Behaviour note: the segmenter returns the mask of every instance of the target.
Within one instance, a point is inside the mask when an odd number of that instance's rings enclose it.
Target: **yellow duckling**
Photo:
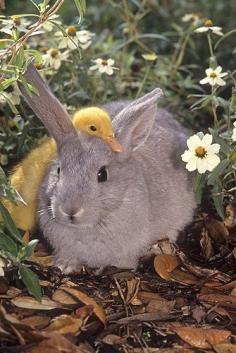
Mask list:
[[[4,204],[10,213],[18,228],[25,230],[30,230],[34,229],[37,223],[38,194],[42,181],[51,162],[55,159],[57,150],[55,141],[51,138],[49,138],[30,152],[16,167],[10,177],[10,183],[20,194],[28,206],[22,204],[16,205],[7,200],[4,200]],[[122,146],[115,140],[112,128],[112,124],[109,115],[101,109],[96,107],[91,107],[89,108],[85,108],[75,113],[72,121],[76,129],[93,136],[103,139],[103,141],[109,145],[114,152],[122,152]]]

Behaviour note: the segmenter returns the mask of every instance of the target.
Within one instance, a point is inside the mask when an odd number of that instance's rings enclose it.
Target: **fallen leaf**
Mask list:
[[[154,267],[157,274],[162,278],[166,280],[170,280],[171,278],[171,273],[180,263],[180,262],[177,256],[170,255],[166,254],[159,254],[161,255],[156,255],[154,261]]]
[[[224,344],[214,345],[213,348],[216,353],[236,353],[236,345],[230,344],[231,343],[228,343]]]
[[[206,259],[210,259],[214,254],[213,246],[212,245],[212,241],[210,237],[206,228],[203,228],[201,234],[200,242],[201,250],[201,255]]]
[[[160,315],[164,314],[168,314],[173,310],[175,305],[175,301],[174,300],[170,301],[163,299],[161,300],[151,300],[148,304],[146,308],[146,312],[151,313],[159,313]]]
[[[228,295],[218,294],[201,294],[201,293],[197,295],[197,299],[202,302],[205,302],[217,304],[233,304],[235,308],[236,306],[236,297]]]
[[[63,286],[58,289],[63,291],[67,294],[72,298],[73,302],[71,300],[71,304],[73,304],[78,303],[78,301],[82,302],[84,304],[88,305],[92,305],[94,310],[94,313],[101,322],[105,325],[106,323],[106,315],[104,309],[98,304],[96,302],[93,298],[90,297],[86,294],[73,287],[68,287],[70,288],[64,287]],[[53,298],[53,299],[58,301],[59,303],[64,304],[62,300],[66,297],[63,296],[61,292],[55,294],[56,292],[55,291]],[[67,304],[69,300],[70,299],[67,299]]]
[[[137,295],[139,289],[140,283],[140,278],[134,277],[136,278],[132,278],[126,281],[127,285],[126,303],[128,304],[132,302],[132,301]]]
[[[83,353],[80,349],[73,344],[61,334],[54,332],[50,332],[52,333],[45,333],[44,335],[45,339],[41,342],[36,344],[38,345],[32,349],[27,351],[27,352],[32,353],[66,353],[64,352],[71,353]]]
[[[46,316],[34,315],[35,316],[30,316],[22,319],[21,322],[32,327],[33,328],[42,329],[46,327],[50,322],[50,317]]]
[[[39,302],[35,299],[31,297],[27,296],[19,296],[11,300],[12,304],[20,308],[38,310],[52,310],[60,307],[60,305],[54,301],[50,300],[47,296],[43,297],[41,302]]]
[[[226,215],[225,218],[224,223],[227,228],[230,229],[234,228],[236,225],[236,201],[234,201],[232,202],[226,206],[225,215]]]
[[[187,343],[194,347],[199,348],[206,349],[211,348],[212,345],[216,345],[224,342],[228,339],[232,332],[225,330],[210,329],[210,328],[206,329],[191,327],[182,327],[180,328],[176,328],[175,331],[178,336]]]
[[[157,293],[150,292],[144,291],[139,291],[137,295],[138,298],[144,303],[148,303],[152,300],[162,300],[163,298]]]
[[[35,255],[35,253],[31,255],[30,258],[31,261],[43,267],[51,267],[53,264],[53,257],[51,255],[45,256],[39,256]]]
[[[64,335],[65,334],[72,334],[77,335],[80,331],[81,328],[83,324],[83,320],[79,318],[68,315],[64,314],[66,315],[61,315],[57,317],[53,318],[50,324],[46,329],[46,332],[56,332]]]
[[[225,243],[225,242],[229,235],[229,232],[224,223],[208,216],[204,218],[204,223],[209,235],[216,243],[221,243],[219,244]]]
[[[190,273],[177,269],[175,269],[171,274],[170,279],[182,284],[187,285],[193,285],[199,283],[199,279],[197,277]]]
[[[200,306],[196,306],[192,311],[192,317],[197,321],[195,322],[199,323],[204,319],[206,315],[206,311]]]

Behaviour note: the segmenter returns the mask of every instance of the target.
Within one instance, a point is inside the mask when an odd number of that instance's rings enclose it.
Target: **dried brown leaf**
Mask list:
[[[146,291],[139,291],[137,297],[144,303],[148,303],[153,300],[163,300],[163,298],[157,293],[150,292]]]
[[[231,343],[226,343],[224,344],[214,345],[213,347],[215,352],[218,353],[236,353],[236,345],[230,344]]]
[[[163,299],[161,300],[151,300],[148,304],[146,308],[146,312],[151,313],[159,313],[160,315],[165,314],[169,314],[174,308],[175,304],[175,300],[171,301],[170,301]]]
[[[44,334],[45,339],[32,349],[27,352],[32,353],[66,353],[64,352],[73,353],[83,353],[80,349],[70,342],[70,341],[60,334],[55,332],[51,332],[51,333]]]
[[[48,327],[47,326],[46,332],[56,332],[62,334],[72,334],[77,335],[80,331],[81,328],[83,324],[83,320],[79,318],[68,315],[64,314],[66,315],[61,315],[57,317],[53,318],[53,319]]]
[[[192,311],[192,317],[197,321],[195,322],[199,323],[204,319],[206,315],[206,311],[200,306],[195,306],[195,307]]]
[[[224,342],[228,339],[231,334],[231,332],[226,330],[209,329],[205,329],[192,327],[183,327],[175,329],[176,334],[183,340],[192,346],[198,348],[206,349],[211,348],[212,345],[216,345]]]
[[[154,267],[157,274],[162,278],[169,281],[171,278],[171,273],[180,263],[180,262],[177,256],[170,255],[166,254],[165,254],[156,255],[156,256],[154,260]]]
[[[236,225],[236,201],[234,201],[229,204],[229,205],[226,206],[226,210],[225,212],[226,216],[224,222],[225,226],[229,229],[231,229],[235,227]]]
[[[21,321],[23,324],[31,326],[33,328],[42,329],[46,327],[50,322],[50,317],[46,316],[34,315],[35,316],[30,316],[22,319]]]
[[[171,280],[173,280],[179,283],[186,285],[191,285],[196,284],[200,281],[199,280],[197,277],[190,273],[182,271],[183,270],[175,269],[171,274]]]
[[[50,300],[47,296],[43,297],[41,302],[39,302],[35,299],[31,297],[27,296],[19,296],[11,300],[11,303],[20,308],[38,310],[52,310],[56,308],[59,308],[60,306],[57,302]]]
[[[139,289],[140,283],[140,278],[134,277],[136,278],[132,278],[126,281],[127,285],[126,303],[128,304],[132,302],[132,301],[137,295]]]
[[[229,304],[235,304],[236,306],[236,297],[228,295],[218,294],[201,294],[201,293],[197,295],[198,300],[203,302],[207,302],[216,304],[220,303],[224,304],[228,303]]]
[[[31,261],[43,267],[51,267],[53,264],[53,259],[51,255],[45,256],[37,256],[37,255],[33,253],[30,258]]]
[[[97,304],[95,300],[84,293],[73,287],[63,287],[63,286],[58,289],[62,290],[67,294],[74,300],[76,300],[81,302],[84,304],[88,305],[92,305],[94,310],[94,313],[98,318],[105,326],[106,322],[106,315],[104,310],[101,305]],[[62,300],[61,292],[59,296],[57,293],[57,301],[58,301],[63,304],[64,303],[60,301]],[[53,298],[54,300],[56,296],[54,294]],[[73,304],[75,304],[74,301]]]
[[[221,244],[225,242],[229,235],[229,232],[224,223],[215,219],[210,217],[207,217],[204,219],[204,223],[210,237],[216,242]]]
[[[201,250],[201,255],[205,258],[207,259],[211,258],[214,254],[213,246],[212,245],[212,241],[210,237],[206,228],[203,228],[201,234],[200,242]]]

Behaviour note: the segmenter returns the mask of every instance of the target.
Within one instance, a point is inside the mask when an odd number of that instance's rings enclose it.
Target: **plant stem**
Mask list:
[[[208,32],[207,36],[209,48],[211,58],[212,57],[214,57],[214,54],[212,44],[211,37],[209,33]]]
[[[148,65],[144,76],[142,82],[136,95],[136,98],[138,98],[142,92],[145,85],[147,79],[149,75],[151,69],[151,65]]]

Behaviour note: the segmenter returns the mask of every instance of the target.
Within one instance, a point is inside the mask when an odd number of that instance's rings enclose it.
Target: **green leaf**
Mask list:
[[[214,142],[219,144],[220,146],[220,151],[223,152],[226,156],[230,152],[231,148],[229,144],[222,138],[219,135],[217,131],[211,128],[208,129],[211,134],[212,134]]]
[[[39,302],[42,300],[42,294],[38,276],[31,270],[27,267],[26,266],[21,264],[19,267],[19,273],[21,277],[23,282],[25,285],[29,293],[33,295]]]
[[[197,173],[195,176],[194,181],[193,188],[196,195],[197,201],[197,203],[200,203],[202,198],[202,192],[205,185],[206,176],[205,174],[201,174]]]
[[[226,168],[230,165],[230,161],[228,159],[224,159],[219,163],[209,175],[207,184],[210,185],[214,185],[215,181],[220,177]]]
[[[74,0],[74,2],[77,8],[80,15],[81,20],[82,19],[85,13],[86,9],[86,1],[84,0]]]
[[[223,188],[219,188],[217,185],[217,187],[213,189],[212,197],[213,199],[214,205],[218,214],[221,218],[223,221],[225,217],[223,203],[223,198],[221,192],[220,194],[220,190]]]
[[[14,77],[12,78],[7,79],[3,81],[2,81],[0,85],[0,89],[3,91],[5,90],[15,82],[16,82],[17,79]]]
[[[18,248],[16,243],[7,235],[1,232],[0,233],[0,249],[6,252],[8,252],[15,257],[17,257],[18,252]]]
[[[15,224],[10,214],[3,204],[0,201],[0,212],[1,212],[4,223],[4,224],[12,237],[17,241],[22,244],[23,244],[22,237],[19,231],[15,225]]]
[[[15,115],[18,115],[19,113],[16,107],[15,106],[8,97],[5,96],[5,101],[6,99],[7,103],[12,111]]]
[[[20,260],[18,261],[23,261],[29,258],[33,252],[35,248],[39,241],[37,239],[33,239],[35,240],[32,240],[25,246],[21,248],[19,252],[17,258]]]
[[[20,68],[22,68],[23,65],[25,60],[24,54],[24,50],[23,46],[21,47],[20,48],[12,64]]]

